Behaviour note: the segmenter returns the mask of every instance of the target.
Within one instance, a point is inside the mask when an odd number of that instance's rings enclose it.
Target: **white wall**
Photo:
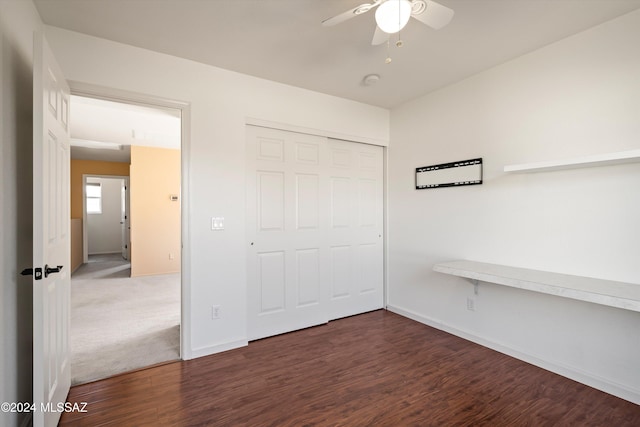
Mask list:
[[[33,31],[41,28],[42,24],[33,3],[16,0],[1,0],[0,5],[0,137],[1,141],[0,206],[0,336],[0,402],[27,402],[32,400],[32,295],[31,278],[18,275],[22,269],[31,266],[32,260],[32,71]],[[0,426],[16,426],[22,423],[28,414],[8,413],[0,412]]]
[[[434,262],[465,259],[636,283],[640,285],[640,164],[634,164],[512,176],[502,172],[504,165],[636,149],[640,147],[640,10],[629,14],[546,47],[394,109],[391,115],[391,149],[389,155],[389,306],[393,310],[507,352],[639,403],[640,399],[640,313],[481,283],[474,313],[466,310],[466,297],[473,297],[473,286],[465,280],[432,272]],[[477,157],[484,158],[484,185],[414,191],[415,167]]]
[[[122,249],[122,227],[120,223],[121,217],[121,189],[124,180],[115,178],[87,178],[87,182],[93,182],[102,184],[102,214],[87,214],[87,221],[88,245],[88,255],[94,254],[119,253]]]
[[[190,245],[186,252],[191,254],[188,261],[191,272],[191,325],[190,348],[183,349],[186,358],[207,354],[246,343],[246,287],[245,264],[246,255],[245,222],[245,123],[248,117],[378,140],[388,141],[389,114],[387,110],[264,80],[178,58],[47,26],[47,36],[67,79],[189,102],[191,109],[191,146],[184,153],[190,162],[189,199]],[[224,216],[225,232],[211,231],[210,224],[212,216]],[[211,321],[211,307],[214,303],[221,306],[221,319]]]

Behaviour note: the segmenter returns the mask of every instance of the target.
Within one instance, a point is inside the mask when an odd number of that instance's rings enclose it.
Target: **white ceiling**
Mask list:
[[[165,53],[296,86],[383,107],[390,108],[578,32],[639,8],[640,0],[437,0],[455,11],[455,15],[449,25],[437,31],[412,19],[402,33],[403,48],[391,47],[392,64],[385,64],[387,45],[370,46],[375,26],[373,10],[333,27],[321,26],[323,20],[361,4],[362,0],[34,0],[43,21],[47,24]],[[369,87],[362,85],[363,76],[375,72],[382,77],[377,85]]]
[[[130,162],[130,146],[133,145],[180,149],[181,145],[181,126],[180,111],[166,108],[129,104],[72,95],[70,102],[71,157],[77,159]],[[78,143],[83,145],[104,146],[104,149],[98,149],[73,146]],[[121,146],[121,150],[107,149],[117,145]]]

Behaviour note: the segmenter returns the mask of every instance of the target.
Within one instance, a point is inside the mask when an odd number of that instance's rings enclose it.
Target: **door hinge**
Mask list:
[[[42,268],[34,268],[36,269],[30,268],[26,268],[28,269],[24,269],[21,273],[21,275],[25,276],[29,275],[33,275],[35,280],[41,280],[42,278]]]

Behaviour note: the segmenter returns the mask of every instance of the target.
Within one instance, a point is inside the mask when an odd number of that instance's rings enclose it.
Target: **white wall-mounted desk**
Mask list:
[[[434,264],[433,270],[438,272],[480,281],[568,298],[640,312],[640,284],[636,284],[563,274],[464,260]]]

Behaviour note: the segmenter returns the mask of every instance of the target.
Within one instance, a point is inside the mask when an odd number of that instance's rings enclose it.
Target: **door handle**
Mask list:
[[[21,275],[25,276],[32,275],[34,276],[35,280],[41,280],[42,278],[42,268],[27,268],[23,270],[22,269]]]
[[[64,266],[58,265],[58,266],[54,268],[50,268],[47,263],[44,268],[44,274],[45,278],[47,278],[49,274],[57,273],[61,271],[63,267]]]

